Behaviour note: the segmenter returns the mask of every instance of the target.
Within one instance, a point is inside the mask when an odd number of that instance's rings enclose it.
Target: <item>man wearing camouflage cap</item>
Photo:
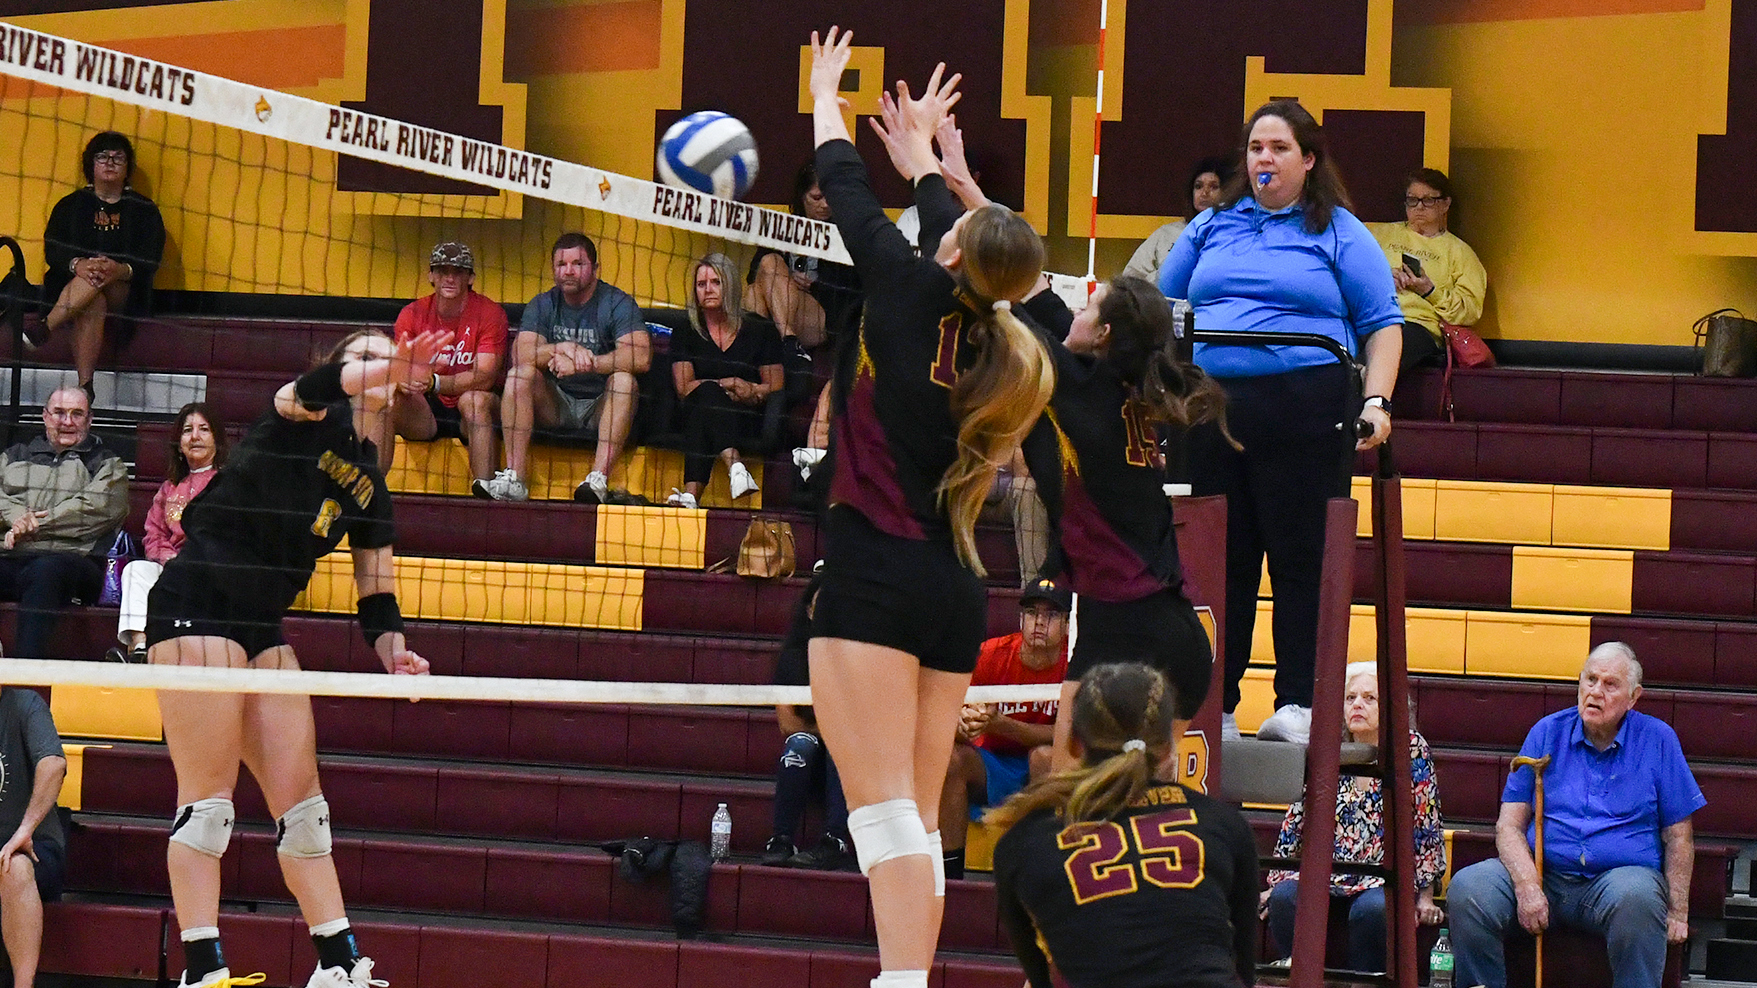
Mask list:
[[[431,250],[428,279],[435,292],[405,306],[395,324],[395,338],[399,341],[433,329],[452,333],[453,343],[435,360],[432,380],[404,386],[395,399],[391,421],[396,435],[420,441],[449,437],[463,438],[468,445],[473,494],[487,499],[486,481],[493,475],[497,459],[495,427],[498,420],[501,379],[508,336],[508,321],[503,306],[473,290],[474,260],[471,249],[463,243],[446,241]],[[390,460],[391,443],[380,443],[381,459]]]

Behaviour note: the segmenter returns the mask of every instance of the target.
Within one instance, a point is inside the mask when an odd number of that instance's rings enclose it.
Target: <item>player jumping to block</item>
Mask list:
[[[427,332],[397,343],[370,329],[347,337],[323,364],[276,392],[274,409],[255,424],[220,475],[184,511],[185,544],[150,592],[146,633],[151,664],[297,670],[298,662],[281,635],[281,618],[313,574],[317,560],[349,537],[362,629],[389,673],[426,675],[429,662],[406,647],[394,590],[391,501],[371,442],[395,385],[430,380],[433,362],[450,340],[450,333]],[[360,955],[346,916],[331,852],[330,812],[319,785],[312,706],[306,695],[232,694],[160,690],[158,696],[166,739],[178,778],[178,805],[166,858],[185,952],[184,988],[224,988],[253,980],[232,978],[221,953],[217,926],[222,858],[232,834],[235,812],[232,800],[240,762],[250,769],[277,821],[278,856],[286,884],[300,905],[320,959],[307,988],[364,988],[386,984],[371,979],[372,961]]]
[[[811,80],[818,180],[868,294],[862,328],[844,350],[835,377],[834,458],[825,561],[809,652],[814,712],[842,778],[859,865],[870,880],[881,970],[874,988],[926,988],[944,907],[944,873],[937,829],[938,804],[964,696],[986,631],[986,598],[974,541],[974,523],[997,470],[1041,413],[1055,382],[1048,354],[1037,336],[1010,312],[1037,281],[1044,257],[1042,242],[1026,221],[1000,206],[949,216],[920,199],[922,189],[942,184],[932,136],[956,97],[956,76],[942,87],[939,68],[918,100],[899,84],[901,118],[921,208],[923,242],[938,248],[921,259],[881,210],[843,120],[837,91],[849,58],[849,36],[832,29],[822,43],[813,33]]]

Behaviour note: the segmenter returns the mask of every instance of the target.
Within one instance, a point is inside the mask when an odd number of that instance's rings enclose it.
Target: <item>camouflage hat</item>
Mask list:
[[[435,245],[430,256],[430,268],[451,267],[473,272],[473,254],[468,246],[460,242],[450,241]]]

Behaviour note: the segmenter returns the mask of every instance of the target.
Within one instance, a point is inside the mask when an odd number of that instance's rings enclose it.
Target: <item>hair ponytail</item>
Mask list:
[[[956,274],[962,294],[977,314],[969,328],[969,339],[979,348],[975,364],[961,374],[952,390],[951,409],[959,424],[957,459],[940,478],[936,491],[953,531],[955,547],[961,562],[980,576],[986,575],[976,547],[974,527],[997,472],[1010,457],[1046,408],[1056,382],[1053,362],[1045,343],[1011,311],[1011,302],[1023,298],[1039,277],[1046,256],[1040,238],[1025,220],[1004,207],[990,205],[974,211],[965,222],[958,241],[963,261]]]
[[[1108,819],[1142,799],[1154,782],[1154,770],[1170,752],[1173,741],[1170,732],[1177,704],[1176,692],[1162,672],[1140,663],[1111,663],[1095,667],[1083,678],[1070,710],[1058,714],[1073,717],[1073,732],[1085,750],[1082,766],[1057,773],[1028,786],[985,816],[984,822],[1005,830],[1037,810],[1052,809],[1067,823]]]
[[[1227,429],[1226,414],[1227,396],[1219,384],[1196,365],[1179,361],[1175,354],[1175,316],[1169,303],[1155,285],[1137,276],[1118,276],[1110,281],[1098,307],[1098,321],[1110,327],[1110,342],[1105,359],[1135,392],[1131,400],[1146,421],[1161,423],[1181,431],[1213,421],[1233,448],[1240,448]]]

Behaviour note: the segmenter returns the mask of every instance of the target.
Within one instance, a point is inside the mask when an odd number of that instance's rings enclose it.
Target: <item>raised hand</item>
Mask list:
[[[420,381],[430,381],[435,360],[453,342],[454,334],[441,330],[430,330],[396,342],[391,359],[390,382],[400,385]]]
[[[931,139],[948,112],[962,98],[957,88],[962,76],[956,73],[942,83],[945,64],[939,62],[930,77],[923,95],[918,98],[912,97],[907,82],[899,80],[897,84],[898,102],[901,121],[906,129],[923,138]]]
[[[868,117],[868,121],[871,128],[881,141],[894,168],[906,181],[917,179],[916,164],[907,144],[897,104],[888,92],[882,92],[879,118]]]
[[[832,26],[821,43],[817,32],[813,31],[811,37],[812,64],[809,82],[809,91],[815,100],[834,100],[840,105],[847,105],[839,95],[841,80],[851,57],[852,31],[838,33],[838,27]]]
[[[978,186],[966,160],[961,130],[957,127],[955,114],[947,114],[942,120],[935,133],[935,140],[939,149],[941,172],[948,186],[966,208],[972,210],[980,208],[990,202]]]

